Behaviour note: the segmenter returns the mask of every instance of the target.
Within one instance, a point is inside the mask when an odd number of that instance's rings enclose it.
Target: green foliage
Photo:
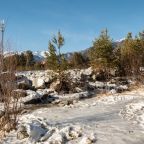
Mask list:
[[[15,66],[15,70],[30,70],[34,69],[34,66],[36,62],[34,61],[34,57],[32,52],[31,51],[27,51],[25,52],[24,52],[20,54],[15,54],[4,58],[4,69],[6,70],[8,69],[9,61],[13,62],[13,63]]]
[[[83,68],[87,66],[87,62],[86,61],[81,53],[75,52],[72,56],[71,61],[70,59],[70,64],[72,68]]]
[[[34,63],[34,57],[32,51],[26,51],[25,56],[26,62],[26,66],[29,67],[33,65]]]
[[[68,62],[64,56],[64,55],[65,54],[61,55],[61,68],[62,72],[63,70],[67,70],[68,68]]]
[[[140,69],[140,66],[142,66],[142,64],[144,53],[144,47],[142,46],[143,40],[140,38],[136,37],[135,40],[132,36],[132,33],[128,33],[126,38],[125,40],[119,48],[119,52],[118,56],[119,62],[119,71],[120,69],[124,72],[122,73],[126,75],[138,74]]]
[[[93,43],[93,47],[91,49],[89,55],[90,53],[90,58],[92,62],[92,64],[93,64],[99,67],[103,68],[107,68],[111,67],[112,63],[113,55],[113,50],[112,41],[108,35],[108,34],[107,30],[105,30],[101,32],[100,36],[96,39],[95,40]]]
[[[18,62],[20,66],[21,66],[25,67],[26,65],[26,58],[24,53],[21,53],[19,57],[19,62]]]
[[[54,70],[58,70],[59,73],[63,70],[67,69],[67,62],[63,55],[61,53],[61,48],[64,44],[64,38],[60,32],[60,30],[57,35],[58,36],[54,36],[50,42],[49,40],[48,52],[50,52],[46,55],[47,57],[47,68]]]
[[[46,54],[47,58],[47,67],[48,69],[57,70],[58,66],[58,56],[56,54],[56,49],[54,45],[53,45],[51,41],[49,41],[48,50],[49,53]]]

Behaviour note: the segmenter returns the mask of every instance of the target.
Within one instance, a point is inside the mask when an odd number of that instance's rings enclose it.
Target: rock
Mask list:
[[[83,74],[89,76],[93,73],[93,71],[92,67],[90,67],[88,68],[84,70],[83,69]]]
[[[57,132],[55,133],[49,138],[48,143],[51,144],[65,144],[67,140],[66,137],[67,136],[63,133],[61,132]]]
[[[51,82],[52,78],[48,77],[47,76],[44,80],[46,84],[47,83]]]
[[[105,88],[105,86],[104,82],[96,81],[95,84],[96,88]]]
[[[75,139],[81,136],[82,135],[82,131],[81,127],[77,126],[68,126],[66,127],[65,127],[59,131],[63,133],[66,135],[67,140],[70,140]]]
[[[21,140],[28,137],[29,136],[27,132],[27,130],[25,126],[21,126],[18,128],[17,135],[17,139]]]
[[[76,86],[75,91],[78,93],[83,91],[81,88],[77,87]]]
[[[55,90],[60,83],[60,81],[58,80],[53,82],[52,82],[50,86],[50,90],[51,89]]]
[[[117,87],[117,92],[120,93],[124,91],[128,90],[128,86],[126,85],[119,85],[121,86]]]
[[[43,79],[41,78],[34,78],[32,81],[32,85],[37,89],[44,89],[46,87],[45,84],[44,77]]]
[[[79,144],[92,144],[92,142],[90,138],[88,137],[83,137]]]
[[[41,141],[45,141],[49,139],[53,134],[55,131],[56,133],[56,129],[54,128],[50,129],[41,139]]]
[[[96,142],[96,136],[93,132],[90,136],[84,136],[80,142],[79,144],[92,144]]]
[[[34,99],[39,99],[43,96],[41,95],[40,94],[36,92],[31,90],[27,90],[27,92],[26,90],[27,96],[21,98],[21,101],[24,103],[26,103]]]
[[[105,81],[106,80],[106,76],[105,72],[101,71],[97,73],[96,76],[96,80],[99,81]]]
[[[27,90],[32,88],[32,82],[26,77],[22,75],[21,76],[17,76],[17,77],[16,81],[19,89],[22,89]]]
[[[20,138],[22,138],[26,136],[28,136],[28,139],[29,143],[35,143],[40,140],[40,138],[46,134],[47,130],[47,129],[42,126],[40,122],[34,120],[30,123],[28,123],[20,126],[18,130],[17,136]],[[24,135],[25,133],[27,135]],[[22,134],[23,132],[24,134]]]
[[[96,79],[96,75],[94,73],[91,77],[94,82]]]
[[[109,93],[112,94],[116,94],[118,92],[114,89],[112,89],[112,91],[111,89]]]
[[[51,89],[38,89],[36,92],[40,95],[48,95],[52,93],[53,93],[55,92]]]

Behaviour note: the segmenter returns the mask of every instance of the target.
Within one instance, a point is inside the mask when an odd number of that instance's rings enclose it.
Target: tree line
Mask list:
[[[59,72],[64,70],[76,68],[86,68],[90,66],[98,70],[101,70],[105,72],[109,72],[111,70],[115,70],[119,76],[130,75],[136,75],[140,73],[140,67],[144,67],[144,32],[140,32],[137,36],[133,37],[132,33],[129,32],[123,41],[117,44],[118,43],[115,44],[112,39],[109,35],[107,29],[102,31],[101,31],[100,35],[95,39],[94,40],[92,46],[88,51],[86,55],[81,54],[83,53],[78,52],[74,52],[70,58],[67,58],[66,55],[61,52],[61,50],[64,44],[65,44],[65,40],[61,32],[59,32],[49,41],[48,46],[48,53],[46,53],[46,57],[45,62],[34,61],[34,57],[32,51],[27,51],[23,53],[19,54],[15,54],[8,57],[5,57],[4,60],[5,69],[7,69],[7,62],[10,57],[15,64],[15,69],[18,70],[34,70],[49,69],[54,70]]]

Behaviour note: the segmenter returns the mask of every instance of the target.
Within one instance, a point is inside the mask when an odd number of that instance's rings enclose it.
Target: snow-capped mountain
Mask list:
[[[120,43],[124,41],[125,39],[126,38],[122,38],[120,39],[115,41],[116,43]]]
[[[35,51],[37,52],[33,52],[34,57],[35,61],[43,61],[46,57],[46,53],[48,53],[48,51]]]
[[[46,53],[48,53],[48,51],[35,51],[34,53],[33,51],[34,60],[37,61],[41,61],[45,60],[46,56]],[[17,54],[25,53],[26,51],[15,52],[11,52],[5,51],[4,54],[5,57],[12,55]],[[120,44],[126,39],[124,38],[117,40],[114,42],[113,43],[114,48],[115,47]],[[88,52],[90,48],[88,48],[86,49],[78,52],[80,52],[86,59],[88,55]],[[67,52],[69,53],[65,53],[64,56],[66,59],[70,59],[72,56],[74,52]]]
[[[37,61],[43,61],[46,57],[46,53],[48,53],[48,51],[35,51],[37,52],[33,52],[34,60]],[[11,52],[7,51],[4,51],[4,57],[6,57],[11,56],[16,54],[20,55],[22,53],[26,53],[26,51],[15,52],[9,51]]]

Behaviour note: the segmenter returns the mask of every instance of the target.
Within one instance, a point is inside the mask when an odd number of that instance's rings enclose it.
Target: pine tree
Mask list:
[[[102,31],[99,37],[93,42],[93,46],[90,51],[90,57],[92,62],[92,66],[93,65],[100,68],[104,69],[109,68],[112,66],[113,54],[113,50],[112,41],[108,35],[108,33],[107,29],[103,31]]]
[[[126,39],[122,45],[120,51],[121,49],[121,56],[120,61],[121,59],[121,64],[123,67],[126,74],[127,75],[138,74],[140,69],[140,67],[142,64],[142,60],[143,50],[141,44],[141,40],[139,38],[135,38],[135,40],[132,36],[132,33],[128,33]]]
[[[62,65],[62,60],[63,60],[64,60],[63,62],[67,61],[65,60],[63,59],[62,58],[61,49],[61,48],[64,44],[64,38],[60,32],[60,30],[57,35],[58,36],[54,36],[50,42],[49,40],[49,44],[48,48],[49,54],[47,54],[47,64],[48,68],[55,70],[58,70],[60,76],[61,71],[65,68],[62,68],[63,64]]]
[[[26,61],[26,67],[29,67],[34,65],[34,57],[32,51],[26,51],[25,55]]]
[[[24,53],[21,53],[20,57],[19,58],[19,62],[22,67],[25,67],[26,65],[26,58]]]
[[[46,53],[47,59],[47,65],[48,69],[57,70],[58,66],[58,58],[56,53],[56,49],[54,45],[53,45],[51,41],[49,41],[48,49],[48,53]]]
[[[62,70],[67,70],[68,68],[68,62],[63,53],[61,56],[61,70],[64,71]]]
[[[60,32],[60,30],[57,35],[58,36],[54,36],[52,39],[52,42],[55,47],[57,51],[58,57],[58,67],[59,75],[62,69],[61,67],[62,65],[62,61],[61,48],[64,44],[64,38]]]
[[[72,67],[77,68],[81,68],[85,66],[86,65],[86,61],[81,53],[75,52],[72,56],[71,60],[70,61],[70,62],[72,66]]]

